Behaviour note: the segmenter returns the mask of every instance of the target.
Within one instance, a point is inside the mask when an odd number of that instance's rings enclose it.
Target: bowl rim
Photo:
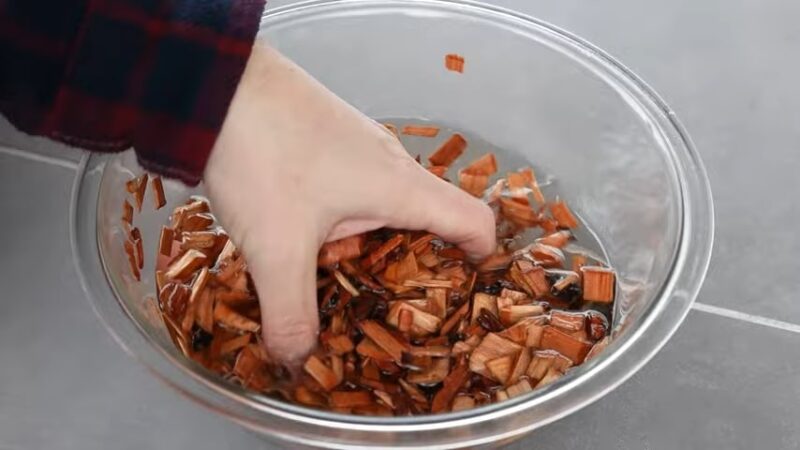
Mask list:
[[[478,424],[524,411],[570,394],[576,398],[557,407],[554,412],[526,427],[471,439],[470,444],[475,445],[513,436],[557,420],[591,403],[624,382],[650,360],[672,335],[688,313],[703,281],[710,261],[714,229],[713,201],[705,169],[685,129],[665,102],[643,81],[630,70],[606,53],[583,39],[541,20],[504,8],[469,0],[310,0],[264,11],[262,23],[297,14],[318,14],[328,9],[404,7],[441,9],[476,15],[487,21],[509,23],[548,32],[557,39],[582,51],[582,55],[610,72],[623,86],[649,105],[651,113],[659,113],[660,124],[673,134],[674,148],[670,146],[670,162],[675,166],[681,207],[679,237],[669,274],[652,303],[625,338],[615,342],[600,357],[568,375],[560,382],[515,399],[466,411],[433,415],[392,418],[354,416],[305,408],[255,394],[195,371],[186,363],[177,361],[143,332],[125,310],[100,258],[96,214],[102,171],[110,155],[83,155],[73,188],[72,202],[71,241],[73,256],[83,288],[104,325],[119,344],[160,378],[180,392],[250,428],[263,431],[263,419],[274,416],[316,427],[337,429],[344,427],[369,433],[433,431]],[[604,375],[605,381],[587,391],[585,380]],[[283,439],[318,445],[316,440],[283,434]],[[630,357],[632,347],[640,351],[636,358]],[[117,302],[103,302],[111,293]],[[100,286],[100,279],[105,279],[110,286]],[[142,341],[152,347],[145,350]]]

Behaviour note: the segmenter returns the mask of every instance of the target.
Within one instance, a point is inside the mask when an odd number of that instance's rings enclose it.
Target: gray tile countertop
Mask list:
[[[496,0],[497,4],[532,14],[575,32],[610,52],[649,82],[677,112],[689,130],[707,166],[716,202],[717,236],[711,270],[694,309],[676,335],[648,365],[618,389],[592,405],[529,436],[508,448],[629,449],[800,449],[800,305],[796,294],[800,287],[800,241],[794,229],[800,215],[793,193],[799,192],[800,92],[796,85],[800,72],[796,56],[800,50],[800,2],[789,0],[674,0],[666,3],[635,0],[582,1]],[[70,192],[80,151],[64,151],[43,140],[27,138],[0,124],[0,190],[0,209],[4,219],[0,236],[0,356],[0,449],[177,449],[276,448],[173,393],[122,351],[95,318],[79,284],[70,254],[68,220]],[[272,7],[291,2],[271,1]]]

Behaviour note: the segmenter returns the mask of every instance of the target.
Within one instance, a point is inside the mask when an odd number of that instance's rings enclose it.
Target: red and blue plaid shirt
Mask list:
[[[147,169],[194,184],[199,181],[250,53],[266,0],[0,0],[0,111],[18,128],[27,133],[45,136],[90,150],[112,152],[134,147],[141,163]]]

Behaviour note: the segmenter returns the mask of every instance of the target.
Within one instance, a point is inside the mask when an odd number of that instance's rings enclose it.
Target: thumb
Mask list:
[[[308,354],[316,344],[319,325],[315,287],[316,267],[316,251],[315,244],[318,240],[313,236],[307,236],[297,229],[287,228],[283,234],[269,234],[274,241],[262,243],[257,247],[255,255],[248,255],[248,262],[260,303],[262,323],[262,335],[269,354],[276,360],[289,364],[296,362]]]
[[[489,206],[455,186],[437,177],[418,165],[418,169],[409,179],[409,184],[403,188],[393,190],[398,193],[389,206],[387,225],[394,228],[407,229],[426,230],[439,236],[445,240],[458,245],[473,258],[485,257],[494,252],[496,247],[495,217]]]

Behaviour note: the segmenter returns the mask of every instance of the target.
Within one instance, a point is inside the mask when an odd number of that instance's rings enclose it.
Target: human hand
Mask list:
[[[290,61],[263,43],[256,44],[204,173],[208,193],[220,221],[245,256],[260,300],[263,339],[271,355],[284,362],[296,361],[314,347],[317,338],[318,318],[315,284],[318,247],[326,242],[386,226],[399,229],[427,230],[459,246],[474,257],[488,256],[495,248],[495,223],[490,207],[423,169],[405,150],[393,134],[343,101]]]

